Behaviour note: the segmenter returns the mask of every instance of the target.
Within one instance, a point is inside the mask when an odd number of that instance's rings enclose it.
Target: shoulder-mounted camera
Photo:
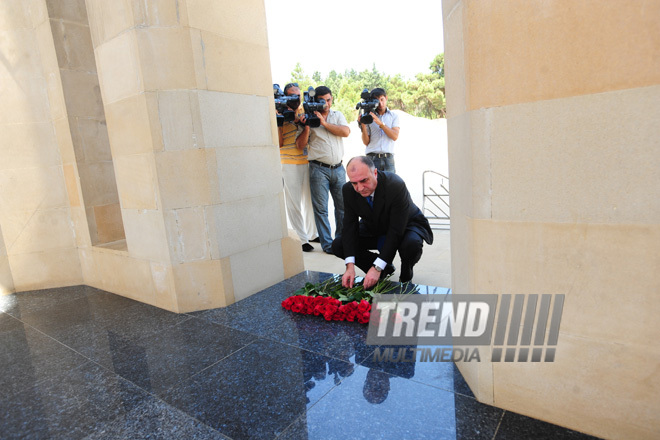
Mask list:
[[[290,122],[295,120],[295,112],[300,104],[300,95],[285,95],[278,84],[273,84],[275,107],[279,114],[276,115],[277,121],[277,126],[281,127],[285,121]]]
[[[371,94],[368,89],[365,88],[361,94],[361,101],[356,104],[356,110],[360,110],[360,116],[361,114],[360,122],[364,124],[371,124],[373,121],[373,117],[370,113],[375,111],[378,107],[379,103],[378,99],[374,98]]]
[[[306,92],[304,92],[304,98],[303,107],[305,112],[305,116],[306,120],[305,125],[310,127],[315,128],[320,126],[320,120],[315,114],[315,112],[322,112],[327,102],[323,99],[317,99],[314,88],[310,86]]]

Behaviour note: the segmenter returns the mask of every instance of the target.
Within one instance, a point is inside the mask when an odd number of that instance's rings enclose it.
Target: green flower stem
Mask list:
[[[374,296],[391,293],[396,293],[395,288],[400,287],[400,292],[408,291],[408,283],[398,285],[390,281],[388,277],[380,281],[369,290],[365,290],[363,284],[364,279],[361,279],[355,283],[354,287],[350,288],[343,288],[341,281],[341,275],[336,275],[318,284],[307,283],[301,288],[295,291],[293,295],[316,296],[332,297],[346,303],[354,301],[358,302],[365,300],[371,304]],[[417,289],[415,289],[405,295],[414,293]]]

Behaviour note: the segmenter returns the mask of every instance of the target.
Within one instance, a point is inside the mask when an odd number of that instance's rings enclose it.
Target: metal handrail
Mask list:
[[[430,170],[423,172],[423,199],[422,210],[424,215],[428,219],[432,229],[450,229],[450,215],[449,192],[449,178],[437,172]],[[430,182],[427,186],[427,177],[429,180],[433,179],[434,187]]]

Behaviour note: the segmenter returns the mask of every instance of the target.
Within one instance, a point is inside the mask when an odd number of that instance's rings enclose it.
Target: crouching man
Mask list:
[[[350,160],[346,167],[349,180],[343,187],[344,215],[341,235],[332,242],[332,250],[334,255],[345,260],[346,270],[342,279],[343,286],[349,288],[354,286],[356,265],[365,273],[364,288],[371,288],[380,280],[393,273],[395,269],[392,263],[398,250],[401,261],[400,282],[412,281],[413,275],[413,266],[421,259],[423,243],[433,244],[433,234],[427,219],[413,202],[404,182],[397,174],[377,170],[369,157],[359,156]]]

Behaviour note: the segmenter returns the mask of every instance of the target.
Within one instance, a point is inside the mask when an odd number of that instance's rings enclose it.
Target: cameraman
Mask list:
[[[312,128],[306,125],[298,137],[296,142],[299,148],[308,145],[308,157],[310,173],[310,186],[316,224],[323,251],[332,255],[332,237],[330,225],[328,218],[328,192],[332,195],[334,205],[336,232],[340,233],[343,221],[343,213],[344,207],[342,193],[342,187],[346,180],[346,173],[342,163],[344,153],[343,138],[349,136],[350,129],[344,116],[340,111],[331,110],[333,99],[331,91],[327,86],[320,86],[315,89],[315,98],[318,102],[321,98],[326,102],[322,112],[315,111],[315,115],[320,119],[320,127]],[[307,117],[303,116],[300,120],[304,123]]]
[[[374,163],[377,169],[383,171],[396,172],[393,154],[394,144],[398,137],[400,128],[398,115],[395,114],[387,108],[387,96],[385,90],[381,88],[374,88],[371,93],[371,97],[379,101],[376,113],[371,112],[374,121],[370,124],[364,124],[360,123],[361,115],[358,116],[358,120],[361,131],[363,143],[366,145],[366,154]]]
[[[299,107],[296,111],[294,122],[284,121],[282,126],[278,128],[279,135],[280,155],[284,185],[287,215],[292,226],[301,240],[303,252],[311,252],[314,248],[309,242],[317,237],[310,191],[309,174],[306,146],[299,148],[296,143],[297,123],[303,107]],[[296,95],[300,96],[300,90],[297,83],[288,83],[284,88],[285,96]]]

